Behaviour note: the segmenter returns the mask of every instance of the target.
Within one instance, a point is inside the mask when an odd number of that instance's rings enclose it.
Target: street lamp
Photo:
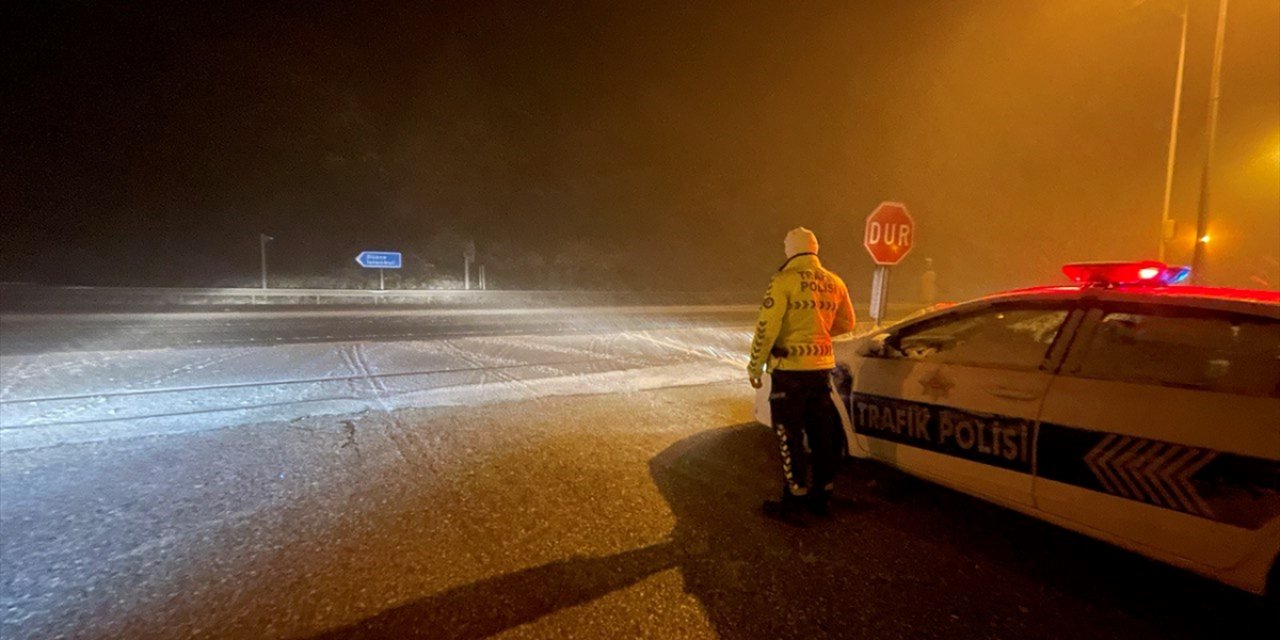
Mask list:
[[[1209,104],[1206,125],[1207,146],[1202,167],[1200,190],[1197,217],[1196,237],[1198,241],[1194,243],[1191,278],[1197,283],[1203,283],[1203,268],[1205,247],[1208,243],[1207,220],[1210,197],[1211,167],[1216,139],[1216,132],[1221,90],[1221,73],[1228,0],[1219,0],[1219,11],[1211,76]]]
[[[1170,135],[1167,154],[1165,189],[1164,194],[1157,256],[1160,261],[1165,261],[1166,245],[1173,235],[1173,222],[1170,217],[1170,212],[1179,125],[1180,106],[1185,72],[1185,64],[1188,35],[1189,0],[1185,0],[1180,15],[1181,20],[1180,41],[1172,110]]]
[[[476,258],[476,247],[474,241],[467,241],[464,245],[464,290],[471,290],[471,266]]]
[[[260,233],[260,253],[261,275],[261,289],[268,289],[267,272],[267,260],[266,249],[267,243],[274,240],[274,238],[265,234]]]

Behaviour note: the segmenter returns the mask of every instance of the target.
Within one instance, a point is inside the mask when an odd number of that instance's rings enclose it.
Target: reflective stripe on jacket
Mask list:
[[[846,285],[837,275],[823,268],[816,254],[798,254],[787,261],[771,280],[761,307],[752,344],[748,371],[751,376],[759,377],[768,365],[769,370],[806,370],[831,369],[835,365],[831,337],[852,331],[855,317]]]

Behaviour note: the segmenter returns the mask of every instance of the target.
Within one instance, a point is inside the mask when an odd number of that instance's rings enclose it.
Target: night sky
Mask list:
[[[880,200],[903,200],[917,219],[919,244],[898,271],[906,283],[934,256],[945,296],[962,297],[997,288],[1056,281],[1060,262],[1155,256],[1179,27],[1176,0],[995,0],[938,2],[320,3],[45,2],[8,4],[0,201],[0,280],[72,284],[232,286],[256,284],[259,232],[272,235],[271,258],[278,285],[352,286],[364,276],[351,260],[361,248],[404,251],[407,285],[460,276],[463,242],[473,240],[495,286],[506,288],[758,289],[782,260],[782,234],[800,224],[817,230],[825,258],[863,299],[871,265],[860,245],[862,219]],[[1207,278],[1222,285],[1280,287],[1280,4],[1273,0],[1230,0]],[[1170,259],[1190,261],[1216,0],[1191,0],[1191,34],[1174,207],[1181,228]]]

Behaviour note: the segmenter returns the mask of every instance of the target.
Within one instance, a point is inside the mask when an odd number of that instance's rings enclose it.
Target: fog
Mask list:
[[[494,287],[755,290],[780,261],[785,230],[804,224],[819,233],[824,261],[848,279],[855,298],[865,298],[872,265],[861,245],[862,220],[882,200],[906,202],[917,223],[917,246],[894,274],[901,295],[910,296],[926,257],[934,258],[943,297],[959,298],[1008,287],[1060,281],[1059,264],[1077,260],[1152,258],[1156,255],[1179,33],[1178,2],[1162,0],[989,0],[968,2],[546,3],[356,3],[344,8],[177,7],[115,3],[16,9],[17,36],[4,45],[9,66],[0,204],[5,214],[0,280],[76,284],[228,285],[257,283],[258,233],[270,233],[274,283],[348,287],[365,277],[351,259],[362,249],[403,250],[407,265],[396,285],[431,286],[460,276],[464,243],[474,241]],[[1220,126],[1212,182],[1206,282],[1232,286],[1280,288],[1280,2],[1232,0],[1227,24]],[[1191,0],[1189,48],[1172,212],[1178,223],[1168,259],[1187,264],[1194,239],[1216,1]]]

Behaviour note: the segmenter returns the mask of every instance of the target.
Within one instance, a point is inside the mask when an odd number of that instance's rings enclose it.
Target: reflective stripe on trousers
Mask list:
[[[788,492],[794,495],[805,495],[812,486],[831,489],[840,456],[842,426],[831,383],[829,370],[803,371],[773,371],[770,401],[775,433],[779,439],[784,481]]]

